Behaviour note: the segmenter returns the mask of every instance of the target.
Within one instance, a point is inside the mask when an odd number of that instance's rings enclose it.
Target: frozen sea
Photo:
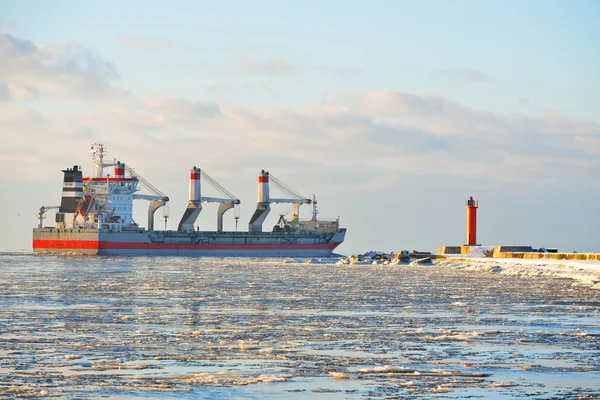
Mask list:
[[[34,256],[30,254],[0,254],[0,398],[39,397],[81,398],[306,399],[471,398],[524,398],[551,399],[600,398],[600,268],[559,264],[543,265],[507,261],[447,260],[429,265],[377,265],[286,263],[278,259],[155,258]]]

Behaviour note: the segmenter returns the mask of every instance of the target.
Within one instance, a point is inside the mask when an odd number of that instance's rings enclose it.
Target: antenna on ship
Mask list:
[[[105,151],[102,143],[95,143],[91,145],[89,152],[90,151],[92,154],[92,162],[93,172],[92,176],[94,176],[98,178],[102,178],[104,165],[103,162]]]

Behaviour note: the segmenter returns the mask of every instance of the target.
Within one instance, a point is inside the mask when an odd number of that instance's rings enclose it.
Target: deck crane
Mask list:
[[[52,209],[60,209],[60,206],[43,206],[39,208],[37,216],[38,218],[38,228],[43,228],[43,224],[44,214],[48,211]]]
[[[258,201],[257,208],[250,221],[249,228],[249,232],[262,232],[262,225],[270,211],[270,204],[277,204],[286,203],[291,204],[292,210],[292,225],[297,224],[299,220],[299,207],[303,204],[311,204],[312,200],[303,196],[264,170],[261,170],[258,179]],[[282,192],[289,197],[286,198],[270,198],[269,182],[271,181]]]
[[[302,195],[292,189],[281,181],[276,178],[272,175],[270,175],[270,179],[273,184],[280,190],[291,197],[288,198],[270,198],[270,203],[274,204],[287,203],[292,203],[292,217],[291,221],[295,222],[299,220],[299,207],[303,204],[311,204],[312,200],[306,198]]]
[[[217,232],[223,232],[223,214],[228,210],[242,203],[237,197],[227,190],[203,170],[194,166],[190,172],[189,200],[188,205],[180,222],[178,228],[179,231],[193,231],[195,222],[202,209],[201,203],[219,203],[219,208],[217,214]],[[209,197],[201,195],[201,180],[203,180],[225,197]]]
[[[134,169],[128,166],[125,166],[125,170],[131,175],[129,176],[135,177],[142,183],[145,188],[154,195],[138,194],[133,194],[133,199],[139,199],[146,200],[150,201],[148,212],[148,230],[154,230],[154,214],[157,209],[166,205],[169,200],[167,196],[146,180],[134,171]]]

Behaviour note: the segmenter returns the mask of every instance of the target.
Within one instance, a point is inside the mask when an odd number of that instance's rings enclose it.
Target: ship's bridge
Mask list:
[[[84,184],[92,185],[96,187],[108,186],[108,185],[120,187],[135,191],[139,190],[138,187],[139,182],[138,178],[134,176],[135,177],[101,177],[103,178],[95,177],[83,177],[82,180]]]
[[[133,217],[133,193],[139,190],[138,186],[139,182],[137,177],[86,177],[82,179],[84,187],[93,189],[94,193],[102,212],[107,213],[109,219],[108,223],[117,223],[120,225],[128,225],[135,224]]]

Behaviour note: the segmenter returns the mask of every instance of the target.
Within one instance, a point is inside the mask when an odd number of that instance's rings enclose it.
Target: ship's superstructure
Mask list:
[[[154,211],[167,203],[169,199],[151,185],[147,185],[153,194],[137,194],[141,177],[137,176],[134,171],[119,161],[105,163],[104,158],[105,152],[103,144],[93,144],[90,149],[92,156],[92,166],[93,174],[89,177],[83,177],[81,167],[77,165],[62,171],[64,175],[61,205],[56,215],[56,229],[87,229],[94,228],[115,231],[131,228],[137,228],[137,224],[133,218],[133,199],[142,199],[150,201],[148,225],[149,229],[153,229],[154,223],[153,219]],[[40,211],[40,229],[44,211],[43,207]],[[104,171],[112,167],[112,174]]]
[[[308,199],[296,192],[264,170],[260,172],[258,179],[258,207],[249,221],[249,232],[237,232],[237,221],[239,217],[236,212],[236,232],[223,231],[223,217],[225,212],[240,205],[240,200],[219,184],[204,171],[194,166],[190,171],[188,204],[179,223],[177,231],[167,231],[165,214],[165,230],[154,230],[154,215],[156,210],[167,205],[170,199],[120,160],[105,162],[105,150],[103,144],[93,144],[90,149],[92,156],[92,176],[84,177],[80,165],[63,170],[63,188],[60,206],[43,206],[38,211],[38,227],[33,230],[33,250],[38,253],[116,254],[241,256],[329,256],[336,247],[344,241],[346,229],[339,227],[339,220],[317,220],[316,198]],[[216,231],[200,231],[195,222],[202,210],[202,203],[219,203]],[[271,232],[263,232],[263,224],[271,209],[270,204],[287,203],[291,205],[292,216],[288,221],[282,214]],[[133,218],[133,204],[136,199],[149,200],[147,229],[140,226]],[[54,227],[43,227],[44,214],[51,209],[57,209]],[[312,204],[312,218],[304,221],[298,217],[301,204]],[[202,183],[207,183],[220,193],[223,197],[207,197],[202,195]],[[269,185],[271,181],[286,197],[271,199]],[[140,193],[142,188],[150,193]]]

